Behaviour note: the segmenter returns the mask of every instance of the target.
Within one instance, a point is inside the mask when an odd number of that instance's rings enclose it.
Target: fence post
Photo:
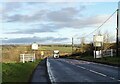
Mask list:
[[[94,55],[94,59],[95,57],[95,50],[93,51]]]
[[[113,49],[111,49],[111,56],[113,56]]]
[[[23,55],[23,63],[25,63],[24,54]]]
[[[34,54],[34,62],[35,60],[35,52]]]

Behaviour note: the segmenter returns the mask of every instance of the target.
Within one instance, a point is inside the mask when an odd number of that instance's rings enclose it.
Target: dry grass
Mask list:
[[[29,53],[32,51],[28,51],[30,47],[28,46],[14,46],[10,45],[12,46],[7,45],[6,46],[2,46],[2,62],[9,62],[7,63],[12,62],[19,62],[19,55],[23,53]]]
[[[22,54],[27,53],[25,54],[29,53],[29,54],[34,52],[31,50],[31,46],[29,45],[5,45],[3,46],[2,47],[2,62],[9,63],[13,62],[12,63],[16,62],[14,63],[19,62],[19,55]],[[57,46],[40,46],[38,50],[36,52],[35,50],[36,56],[37,59],[42,58],[49,57],[47,56],[52,56],[53,54],[53,50],[59,50],[60,51],[60,55],[72,54],[71,53],[71,47]],[[44,57],[41,56],[41,51],[44,51]]]

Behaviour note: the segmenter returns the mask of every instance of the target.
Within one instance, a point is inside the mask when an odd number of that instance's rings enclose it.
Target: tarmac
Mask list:
[[[30,80],[30,84],[37,84],[35,83],[40,84],[42,83],[51,84],[49,78],[47,71],[46,60],[47,59],[45,59],[41,61],[33,72],[33,73]]]

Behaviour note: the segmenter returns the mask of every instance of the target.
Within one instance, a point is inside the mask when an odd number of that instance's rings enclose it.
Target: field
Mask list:
[[[61,52],[59,53],[66,53],[71,54],[72,50],[71,46],[58,46],[52,45],[54,46],[42,46],[38,49],[42,50],[46,51],[44,50],[48,51],[49,49],[49,51],[58,50]]]
[[[4,45],[2,48],[2,60],[5,64],[6,62],[9,63],[19,63],[19,55],[23,53],[33,53],[33,51],[31,49],[31,45]],[[41,55],[41,51],[44,51],[44,57],[52,56],[53,54],[53,50],[59,50],[60,52],[61,57],[63,54],[63,56],[67,54],[68,55],[70,55],[72,51],[71,45],[39,45],[39,48],[36,52],[35,50],[36,56],[36,58],[39,59],[41,58],[42,59]],[[115,57],[106,57],[99,59],[94,59],[93,56],[89,56],[85,55],[87,56],[76,56],[72,57],[72,56],[68,58],[78,59],[82,59],[85,60],[94,61],[107,63],[114,64],[118,64],[118,63],[120,60],[120,58],[118,57],[113,56]]]
[[[2,80],[4,83],[7,82],[28,82],[30,77],[32,73],[32,72],[39,62],[39,61],[34,62],[22,63],[19,62],[19,55],[24,53],[28,54],[33,53],[32,48],[31,50],[31,45],[6,45],[2,46],[2,63],[3,61],[2,66],[2,76],[3,74]],[[39,52],[44,51],[44,56],[52,56],[53,52],[53,50],[58,50],[60,51],[60,55],[71,54],[71,46],[66,46],[50,45],[43,45],[39,46],[39,49],[35,51],[37,59],[43,59],[39,56],[41,56],[41,53]]]
[[[19,62],[19,55],[23,53],[27,53],[29,51],[30,54],[32,52],[29,50],[30,46],[26,46],[12,45],[5,45],[3,46],[2,47],[2,62],[12,63],[10,62],[14,63]]]
[[[37,60],[36,62],[20,63],[3,63],[2,66],[3,64],[2,69],[2,80],[3,84],[6,82],[28,82],[30,78],[30,76],[31,76],[33,71],[40,61],[41,60]]]
[[[25,54],[23,53],[28,54],[32,54],[33,52],[32,48],[31,50],[31,45],[6,45],[2,46],[2,62],[7,63],[15,63],[19,62],[19,55],[21,54]],[[60,55],[71,54],[71,46],[64,46],[60,45],[62,46],[54,45],[42,45],[40,46],[39,44],[39,49],[35,51],[36,55],[37,60],[38,59],[41,58],[42,59],[41,55],[41,51],[44,51],[44,57],[51,56],[53,55],[53,50],[59,50],[60,51]]]

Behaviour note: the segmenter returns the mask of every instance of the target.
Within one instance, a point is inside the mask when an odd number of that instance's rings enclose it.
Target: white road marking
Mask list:
[[[52,84],[55,84],[56,82],[56,81],[51,69],[50,62],[48,61],[48,57],[47,60],[47,69],[50,80]]]
[[[116,78],[111,77],[110,78],[114,80]]]
[[[83,69],[87,69],[85,67],[77,66],[78,67],[82,68]]]
[[[107,75],[97,72],[93,70],[89,70],[89,71],[100,75],[106,77]]]
[[[89,71],[97,74],[105,77],[109,77],[111,79],[115,80],[120,81],[120,80],[115,79],[117,78],[111,77],[110,77],[102,73],[89,69],[86,68],[81,66],[77,66],[78,67],[80,67],[81,68]],[[75,66],[76,65],[71,62],[70,62],[67,60],[61,60],[67,63],[71,64]],[[100,63],[95,63],[91,62],[94,64],[98,64]],[[105,65],[106,66],[112,67],[113,66]],[[103,65],[105,64],[101,64],[99,65]],[[112,68],[116,68],[118,67],[114,67]]]
[[[101,63],[89,62],[89,61],[80,60],[81,61],[89,64],[92,63],[93,64],[103,65],[104,66],[115,68],[118,69],[119,67],[116,67],[116,66],[110,66],[110,65],[100,64]],[[61,59],[66,61],[66,59]],[[71,59],[69,59],[69,61],[71,61]],[[75,60],[79,62],[79,60]],[[68,60],[68,59],[67,59]]]

